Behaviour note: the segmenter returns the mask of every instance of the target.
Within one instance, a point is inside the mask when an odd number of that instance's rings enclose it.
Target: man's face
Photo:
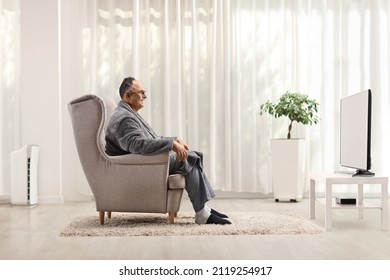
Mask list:
[[[126,94],[126,99],[125,101],[131,106],[133,110],[137,112],[144,107],[144,102],[146,98],[147,98],[146,93],[142,85],[139,81],[135,80],[131,89],[132,90],[127,91]]]

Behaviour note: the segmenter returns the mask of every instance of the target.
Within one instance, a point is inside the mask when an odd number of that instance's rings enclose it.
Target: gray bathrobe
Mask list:
[[[186,176],[186,189],[195,210],[197,212],[201,210],[206,202],[215,196],[207,177],[203,171],[203,157],[202,153],[194,151],[189,151],[187,160],[183,162],[179,161],[175,152],[172,151],[173,143],[177,137],[166,137],[158,136],[144,119],[138,113],[134,112],[130,106],[125,101],[120,101],[117,107],[111,117],[107,126],[106,133],[106,154],[113,156],[127,154],[131,153],[134,154],[151,155],[166,152],[170,152],[169,174],[182,174]]]

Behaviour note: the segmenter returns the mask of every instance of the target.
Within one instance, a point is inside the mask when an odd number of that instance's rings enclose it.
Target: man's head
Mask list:
[[[144,107],[144,100],[147,98],[145,90],[144,90],[142,85],[139,81],[132,77],[129,77],[124,79],[119,89],[119,92],[122,100],[127,103],[131,106],[133,110],[137,112]]]

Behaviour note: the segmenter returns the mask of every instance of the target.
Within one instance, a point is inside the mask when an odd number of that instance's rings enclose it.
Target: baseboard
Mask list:
[[[254,192],[255,193],[247,192],[231,192],[216,190],[215,192],[216,196],[215,199],[228,199],[226,198],[233,199],[256,199],[273,198],[273,194],[266,194]]]
[[[10,195],[0,195],[0,205],[9,204],[10,204]]]
[[[38,196],[38,204],[42,203],[43,204],[53,204],[64,203],[64,199],[63,196]]]
[[[38,196],[38,204],[42,203],[43,204],[55,204],[64,203],[64,199],[63,196]],[[0,195],[0,205],[3,204],[11,204],[11,200],[10,195]]]
[[[64,200],[63,196],[38,196],[38,205],[39,203],[50,204],[54,204],[63,203],[64,201]],[[9,204],[11,203],[11,199],[10,195],[0,195],[0,204]]]
[[[94,198],[92,194],[73,194],[75,195],[66,196],[64,197],[64,201],[67,202],[89,202],[94,201]]]

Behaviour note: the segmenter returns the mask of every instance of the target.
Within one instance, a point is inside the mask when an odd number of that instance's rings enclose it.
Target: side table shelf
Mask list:
[[[339,204],[334,201],[334,199],[333,198],[331,208],[334,209],[382,209],[382,206],[376,205],[366,202],[362,201],[364,202],[361,204],[357,203],[357,204],[350,205],[346,204]],[[325,198],[317,198],[316,200],[325,206],[326,202]]]
[[[328,232],[332,227],[332,222],[331,213],[332,209],[357,209],[360,220],[363,218],[363,209],[377,209],[381,210],[381,230],[388,231],[388,177],[353,177],[347,174],[331,173],[312,173],[310,176],[310,219],[315,219],[315,208],[316,194],[315,192],[317,183],[325,183],[325,199],[316,199],[325,205],[325,228]],[[332,193],[332,186],[339,184],[358,184],[357,199],[356,204],[350,205],[345,205],[337,204],[334,199]],[[363,188],[365,184],[376,184],[381,185],[381,202],[379,206],[365,202],[363,198]]]

